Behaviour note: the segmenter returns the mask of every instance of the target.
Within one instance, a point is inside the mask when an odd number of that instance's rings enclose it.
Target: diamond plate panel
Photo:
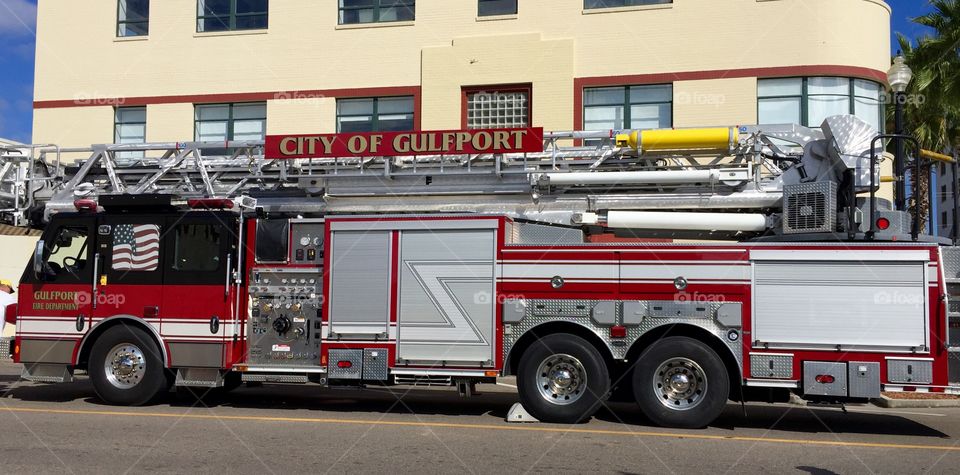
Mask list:
[[[832,232],[836,229],[837,183],[824,181],[790,185],[784,186],[783,197],[783,234],[822,232]]]
[[[948,280],[960,281],[960,247],[943,247],[942,251],[944,270]]]
[[[328,356],[328,374],[331,379],[361,379],[362,374],[363,350],[359,349],[330,349]],[[339,363],[346,360],[350,363],[349,367],[341,367]]]
[[[574,317],[589,317],[592,309],[596,302],[592,301],[572,300],[534,300],[529,302],[527,306],[529,312],[532,310],[532,315],[536,316],[557,317],[563,316]]]
[[[582,244],[584,240],[583,232],[578,229],[574,229],[526,223],[514,223],[512,244],[535,244],[544,245],[567,244]]]
[[[892,359],[887,360],[887,378],[889,383],[913,383],[932,384],[933,362],[920,360]]]
[[[781,354],[777,355],[769,354],[750,354],[751,378],[791,379],[794,379],[793,372],[793,355]]]
[[[384,381],[388,379],[387,359],[388,351],[385,349],[364,349],[363,354],[363,363],[362,368],[363,380],[370,381]]]

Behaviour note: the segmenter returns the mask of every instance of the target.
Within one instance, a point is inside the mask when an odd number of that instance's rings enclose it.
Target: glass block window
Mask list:
[[[415,0],[339,0],[339,24],[358,24],[403,21],[415,21]]]
[[[149,32],[149,0],[118,0],[117,31],[117,37],[147,36]]]
[[[210,32],[262,29],[268,28],[268,0],[198,0],[197,21],[197,32]]]
[[[389,97],[346,99],[337,99],[337,133],[368,132],[408,131],[414,130],[414,96],[401,96],[399,97]]]
[[[517,14],[518,10],[518,0],[478,0],[478,16],[487,16],[510,15]]]
[[[485,128],[520,128],[530,126],[531,104],[531,88],[518,88],[520,89],[484,90],[465,90],[466,110],[466,125],[468,129]]]
[[[641,86],[605,87],[584,89],[583,114],[584,130],[660,129],[672,127],[672,116],[673,100],[672,85],[645,85]]]
[[[114,140],[114,144],[138,144],[146,142],[146,107],[119,107],[115,109]],[[144,157],[144,151],[133,151],[129,152],[121,152],[117,153],[116,157],[118,161],[139,159]]]

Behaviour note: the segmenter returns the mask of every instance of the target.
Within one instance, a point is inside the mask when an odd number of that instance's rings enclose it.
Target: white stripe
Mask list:
[[[564,264],[528,265],[511,263],[502,265],[502,275],[503,279],[514,278],[544,278],[549,279],[555,276],[561,276],[565,279],[616,279],[618,275],[618,266],[614,264]]]

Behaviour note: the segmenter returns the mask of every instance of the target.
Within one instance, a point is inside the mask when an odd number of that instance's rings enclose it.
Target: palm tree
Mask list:
[[[917,138],[922,148],[937,151],[955,150],[960,147],[960,0],[929,0],[934,9],[928,14],[912,19],[916,23],[928,27],[935,31],[933,35],[918,39],[916,48],[904,35],[897,35],[902,52],[915,72],[915,78],[909,86],[907,93],[909,99],[905,109],[905,119],[909,133]],[[929,174],[923,173],[919,177],[911,175],[911,189],[915,190],[913,202],[918,196],[921,202],[920,225],[922,230],[930,205],[928,198]],[[895,108],[891,107],[887,111],[892,113]]]

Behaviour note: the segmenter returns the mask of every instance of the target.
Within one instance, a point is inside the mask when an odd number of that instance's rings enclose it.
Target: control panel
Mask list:
[[[249,286],[251,305],[247,328],[249,345],[248,363],[275,366],[315,366],[319,364],[321,335],[322,273],[319,268],[254,268]]]
[[[291,224],[292,247],[291,252],[290,261],[295,264],[318,264],[322,263],[324,250],[324,224],[322,221],[308,220],[300,221],[294,220]]]

